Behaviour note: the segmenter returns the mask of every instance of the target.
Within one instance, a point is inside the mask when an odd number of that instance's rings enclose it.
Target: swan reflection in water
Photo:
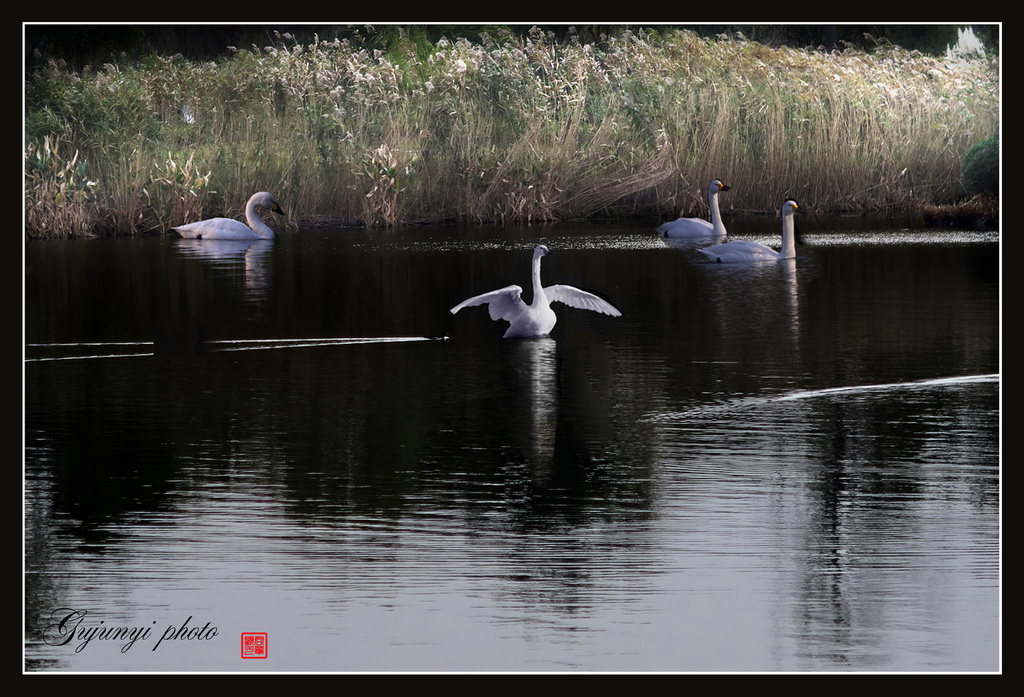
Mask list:
[[[799,336],[800,322],[797,276],[797,261],[795,257],[778,261],[782,274],[782,306],[785,310],[792,337],[795,341]]]
[[[175,249],[184,257],[193,258],[205,263],[226,276],[240,278],[242,283],[241,296],[246,307],[261,313],[271,285],[270,253],[274,246],[274,240],[213,240],[179,239],[174,241]],[[200,355],[206,351],[201,320],[187,312],[180,316],[165,316],[157,319],[154,340],[154,351],[160,355]]]
[[[801,267],[802,261],[798,258],[766,263],[740,264],[695,264],[702,273],[704,283],[701,289],[707,308],[704,312],[710,319],[701,327],[711,333],[703,339],[706,349],[716,346],[721,347],[713,352],[721,360],[740,360],[732,347],[743,345],[760,352],[778,351],[780,360],[783,356],[795,357],[799,355],[802,318],[800,304],[800,275],[806,276],[809,269]]]
[[[274,240],[206,240],[183,239],[175,241],[177,248],[183,255],[212,262],[214,268],[221,268],[234,271],[238,268],[237,264],[241,261],[241,276],[247,300],[260,299],[270,285],[270,272],[269,263],[270,253],[274,247]]]
[[[558,415],[559,389],[557,342],[550,337],[518,341],[509,347],[515,360],[510,363],[515,366],[521,402],[516,411],[524,416],[521,422],[522,427],[516,430],[520,440],[520,450],[525,453],[534,471],[534,479],[547,480],[554,460]]]

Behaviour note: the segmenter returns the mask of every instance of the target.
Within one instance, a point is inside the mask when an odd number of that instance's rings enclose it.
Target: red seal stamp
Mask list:
[[[243,632],[241,635],[241,658],[246,659],[264,659],[268,657],[268,634],[264,632]]]

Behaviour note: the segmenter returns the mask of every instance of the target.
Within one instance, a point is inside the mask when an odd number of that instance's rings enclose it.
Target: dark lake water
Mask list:
[[[1001,670],[1000,441],[1000,253],[996,233],[809,227],[797,261],[748,266],[715,265],[685,245],[664,243],[647,226],[558,225],[521,228],[284,232],[277,241],[245,247],[170,238],[28,242],[25,249],[24,477],[25,671],[652,672],[990,672]],[[616,318],[556,305],[559,322],[547,340],[507,340],[483,307],[447,312],[470,295],[529,280],[530,250],[539,242],[555,252],[543,261],[544,280],[599,292],[623,312]],[[774,227],[754,220],[745,236],[777,243]]]

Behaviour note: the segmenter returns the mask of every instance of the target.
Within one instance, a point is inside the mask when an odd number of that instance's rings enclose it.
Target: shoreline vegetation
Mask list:
[[[219,60],[189,60],[180,55],[151,55],[74,70],[54,59],[31,70],[25,85],[25,233],[29,237],[131,236],[164,232],[173,225],[215,216],[238,217],[248,197],[260,189],[273,192],[285,208],[288,228],[321,226],[375,228],[416,225],[521,224],[575,220],[651,218],[652,224],[684,215],[706,216],[706,183],[717,176],[732,186],[722,214],[775,211],[784,198],[795,198],[808,210],[823,214],[912,212],[937,225],[966,222],[993,225],[998,217],[999,60],[980,49],[932,57],[881,42],[870,52],[846,46],[834,51],[770,47],[736,35],[705,38],[683,29],[627,30],[588,44],[537,28],[523,35],[493,30],[478,37],[423,42],[402,34],[383,50],[354,38],[300,42],[284,32],[269,47],[229,47]]]

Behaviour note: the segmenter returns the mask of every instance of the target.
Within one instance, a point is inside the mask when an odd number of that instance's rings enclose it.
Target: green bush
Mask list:
[[[998,195],[999,165],[999,140],[997,135],[974,144],[964,156],[962,174],[964,186],[972,194],[984,194]]]

